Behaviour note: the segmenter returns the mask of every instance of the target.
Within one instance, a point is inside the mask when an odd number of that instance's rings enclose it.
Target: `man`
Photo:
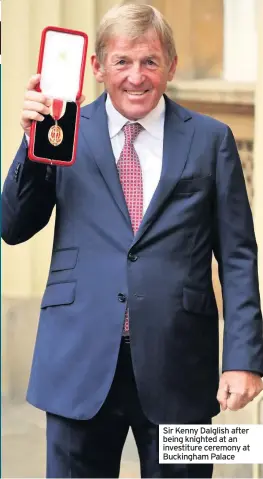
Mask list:
[[[140,458],[142,477],[212,477],[212,465],[159,465],[158,460],[158,424],[210,423],[221,407],[236,410],[243,407],[261,391],[263,367],[262,326],[257,270],[257,249],[242,170],[233,135],[227,126],[215,120],[182,108],[164,95],[167,83],[174,76],[177,60],[171,29],[159,12],[150,6],[129,4],[112,9],[101,22],[96,41],[96,54],[92,56],[92,68],[98,82],[104,82],[106,93],[82,110],[76,163],[70,168],[49,167],[31,162],[27,159],[27,142],[24,138],[8,174],[3,191],[3,212],[2,235],[7,244],[15,244],[28,240],[48,223],[52,210],[56,205],[56,221],[53,253],[48,281],[41,307],[41,313],[27,400],[47,412],[47,477],[118,477],[121,453],[129,427],[133,430]],[[35,90],[39,75],[29,81],[21,122],[25,134],[30,135],[31,120],[41,121],[49,113],[50,100]],[[225,325],[222,377],[218,378],[218,315],[211,279],[211,260],[213,251],[218,261],[223,292]]]

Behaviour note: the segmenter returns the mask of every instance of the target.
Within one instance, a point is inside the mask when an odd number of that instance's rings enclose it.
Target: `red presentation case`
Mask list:
[[[37,89],[52,100],[51,114],[46,116],[42,122],[33,121],[31,127],[28,157],[33,161],[54,165],[65,166],[70,166],[75,162],[80,113],[80,98],[82,93],[88,42],[88,36],[80,31],[48,26],[43,30],[41,40],[37,72],[42,75]]]

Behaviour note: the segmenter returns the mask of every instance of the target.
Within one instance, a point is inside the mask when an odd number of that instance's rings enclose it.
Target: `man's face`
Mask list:
[[[155,108],[166,89],[167,81],[172,80],[176,69],[177,60],[176,56],[173,61],[168,61],[158,37],[153,31],[149,31],[145,35],[134,41],[124,36],[114,37],[109,41],[105,58],[104,64],[100,65],[95,55],[92,56],[92,64],[94,74],[98,82],[104,82],[105,87],[111,98],[112,102],[115,107],[122,115],[131,120],[136,120],[142,118]]]

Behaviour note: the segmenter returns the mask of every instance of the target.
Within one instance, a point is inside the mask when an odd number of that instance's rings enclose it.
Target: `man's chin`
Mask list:
[[[145,106],[147,105],[140,105],[126,104],[125,107],[125,111],[123,114],[125,117],[131,120],[137,120],[141,118],[143,118],[154,108],[148,107]]]

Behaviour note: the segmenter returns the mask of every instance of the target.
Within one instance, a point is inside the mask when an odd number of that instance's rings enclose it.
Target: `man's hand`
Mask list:
[[[40,73],[31,77],[29,81],[25,95],[21,119],[20,123],[26,135],[30,136],[30,131],[31,125],[33,120],[40,121],[44,121],[44,116],[50,113],[51,100],[41,93],[36,91],[36,88],[40,81]]]
[[[234,411],[238,410],[244,407],[258,395],[263,389],[263,384],[261,378],[258,374],[250,372],[242,371],[227,371],[222,374],[220,379],[217,397],[223,411],[227,409]]]
[[[44,121],[44,115],[50,114],[50,107],[52,103],[52,99],[49,98],[40,92],[36,91],[36,89],[40,82],[41,74],[36,74],[30,78],[25,95],[21,119],[20,123],[25,133],[29,138],[30,134],[31,125],[33,120],[38,121]],[[79,101],[81,105],[86,97],[82,95]]]

